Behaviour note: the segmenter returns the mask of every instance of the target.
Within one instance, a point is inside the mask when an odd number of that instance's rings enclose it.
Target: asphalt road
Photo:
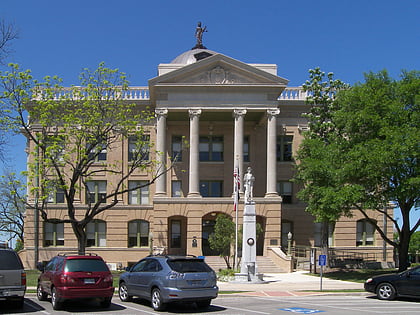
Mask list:
[[[409,299],[390,301],[381,301],[372,295],[360,294],[344,295],[294,296],[266,296],[220,295],[208,309],[199,309],[193,304],[172,305],[165,311],[158,314],[219,314],[240,315],[297,314],[335,314],[339,315],[370,314],[420,314],[420,300]],[[67,303],[62,311],[53,311],[49,301],[39,302],[35,295],[27,295],[25,302],[25,307],[21,310],[12,309],[3,302],[0,303],[0,314],[109,314],[157,314],[146,301],[137,300],[127,303],[121,302],[117,297],[113,298],[111,307],[107,309],[101,308],[94,302],[83,302]]]

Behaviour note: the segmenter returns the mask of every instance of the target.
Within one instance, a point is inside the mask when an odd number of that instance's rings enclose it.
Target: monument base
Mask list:
[[[252,284],[259,283],[264,283],[267,282],[263,280],[263,276],[265,276],[261,273],[258,273],[254,275],[253,274],[241,273],[235,273],[235,280],[234,280],[230,282],[241,283],[248,283]]]

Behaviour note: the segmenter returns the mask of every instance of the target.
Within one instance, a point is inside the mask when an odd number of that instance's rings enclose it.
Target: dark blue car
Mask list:
[[[364,287],[366,291],[374,293],[382,300],[391,300],[397,297],[420,297],[420,266],[415,267],[400,273],[380,275],[370,278],[365,282]]]
[[[195,302],[198,307],[208,307],[213,299],[217,297],[218,293],[217,280],[215,272],[205,263],[204,259],[191,256],[149,256],[141,260],[130,268],[120,276],[119,283],[119,296],[122,301],[130,301],[134,296],[151,301],[153,309],[159,311],[164,309],[167,303],[174,302]]]

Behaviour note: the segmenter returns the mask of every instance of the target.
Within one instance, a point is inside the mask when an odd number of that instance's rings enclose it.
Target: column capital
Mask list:
[[[280,109],[276,108],[271,108],[267,109],[267,114],[269,117],[276,116],[280,114]]]
[[[233,112],[233,117],[236,119],[245,115],[246,115],[247,111],[246,109],[234,109]]]
[[[168,109],[166,108],[158,108],[160,109],[155,109],[155,112],[157,116],[167,116],[168,112]]]
[[[190,109],[188,110],[190,118],[197,117],[195,116],[200,116],[202,111],[201,109]]]

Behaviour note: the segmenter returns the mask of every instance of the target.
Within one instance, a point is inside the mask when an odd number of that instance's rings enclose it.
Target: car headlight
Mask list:
[[[368,279],[367,279],[365,283],[369,283],[373,281],[373,280],[374,279],[370,278]]]

